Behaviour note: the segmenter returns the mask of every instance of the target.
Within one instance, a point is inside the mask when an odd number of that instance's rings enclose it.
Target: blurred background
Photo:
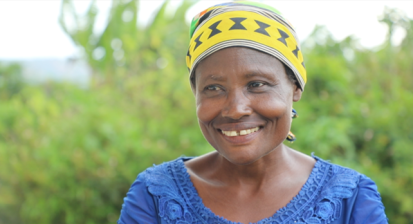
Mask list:
[[[198,127],[185,61],[189,32],[188,24],[192,16],[209,6],[226,1],[120,1],[71,1],[4,1],[0,2],[0,223],[16,224],[97,223],[115,223],[119,216],[123,198],[139,172],[152,165],[177,158],[182,155],[196,156],[213,150],[204,139]],[[295,104],[300,117],[294,120],[292,130],[298,139],[291,147],[308,154],[314,152],[317,156],[354,169],[372,178],[377,184],[391,223],[413,223],[413,62],[413,1],[260,1],[278,8],[294,25],[302,44],[309,79],[301,101]]]

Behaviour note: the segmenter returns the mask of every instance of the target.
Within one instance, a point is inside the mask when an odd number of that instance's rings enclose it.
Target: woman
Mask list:
[[[148,169],[140,174],[127,193],[118,223],[126,224],[137,223],[387,223],[383,205],[374,182],[367,177],[350,169],[331,164],[317,157],[304,155],[282,144],[285,139],[293,141],[294,137],[289,131],[295,112],[292,108],[294,102],[299,101],[306,82],[306,73],[302,55],[293,28],[276,10],[258,3],[242,1],[214,6],[204,11],[193,20],[191,27],[191,38],[187,59],[192,89],[196,99],[197,115],[202,133],[216,151],[196,158],[180,158]]]

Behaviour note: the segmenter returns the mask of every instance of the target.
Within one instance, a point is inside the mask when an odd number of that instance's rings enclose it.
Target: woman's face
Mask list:
[[[206,139],[221,155],[234,164],[249,164],[259,159],[280,147],[288,134],[291,125],[292,103],[299,100],[301,96],[301,90],[288,79],[283,64],[276,58],[267,54],[247,48],[233,47],[217,51],[202,61],[197,67],[195,73],[195,86],[193,90],[196,96],[197,114],[200,127]]]

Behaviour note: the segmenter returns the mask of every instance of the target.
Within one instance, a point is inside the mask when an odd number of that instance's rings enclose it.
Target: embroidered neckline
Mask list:
[[[344,199],[352,197],[360,179],[360,174],[353,170],[347,168],[331,164],[313,155],[311,156],[317,160],[306,182],[296,196],[284,207],[275,212],[271,217],[265,218],[257,222],[257,224],[272,223],[284,224],[289,223],[301,224],[310,223],[322,223],[327,224],[336,220],[342,215]],[[178,159],[147,169],[144,174],[148,190],[156,199],[157,208],[159,217],[168,224],[213,223],[237,224],[215,214],[208,208],[203,203],[191,180],[184,163],[189,158],[178,158]]]
[[[286,205],[277,211],[271,216],[258,221],[257,224],[265,223],[269,221],[276,221],[280,223],[285,223],[291,221],[299,223],[299,219],[293,220],[300,216],[302,212],[308,210],[308,208],[317,197],[324,184],[329,178],[331,175],[330,165],[317,157],[312,155],[316,162],[307,180],[300,190],[298,194],[292,198],[292,200]],[[179,158],[173,162],[172,173],[177,180],[178,187],[184,197],[186,202],[189,206],[189,209],[194,210],[193,214],[199,214],[198,220],[202,220],[219,221],[220,223],[239,224],[239,223],[228,220],[213,213],[212,210],[205,206],[190,178],[190,176],[184,163],[185,158]]]

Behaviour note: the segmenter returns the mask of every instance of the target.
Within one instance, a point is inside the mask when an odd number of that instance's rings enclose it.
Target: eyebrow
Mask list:
[[[245,76],[245,78],[251,78],[255,77],[259,76],[257,77],[262,77],[270,79],[273,79],[273,76],[269,75],[270,74],[255,71],[253,72],[247,73]]]
[[[263,77],[268,79],[272,79],[272,76],[268,74],[260,72],[261,71],[251,71],[243,76],[243,78],[245,78],[249,79],[255,77]],[[204,78],[203,81],[209,80],[210,79],[216,81],[224,81],[227,79],[223,76],[219,75],[215,75],[211,74]]]
[[[208,76],[203,79],[206,80],[211,79],[217,81],[222,81],[226,79],[222,76],[220,75],[208,75]]]
[[[244,76],[247,78],[251,78],[257,76],[266,76],[259,73],[254,73],[256,72],[253,73],[249,73]]]

